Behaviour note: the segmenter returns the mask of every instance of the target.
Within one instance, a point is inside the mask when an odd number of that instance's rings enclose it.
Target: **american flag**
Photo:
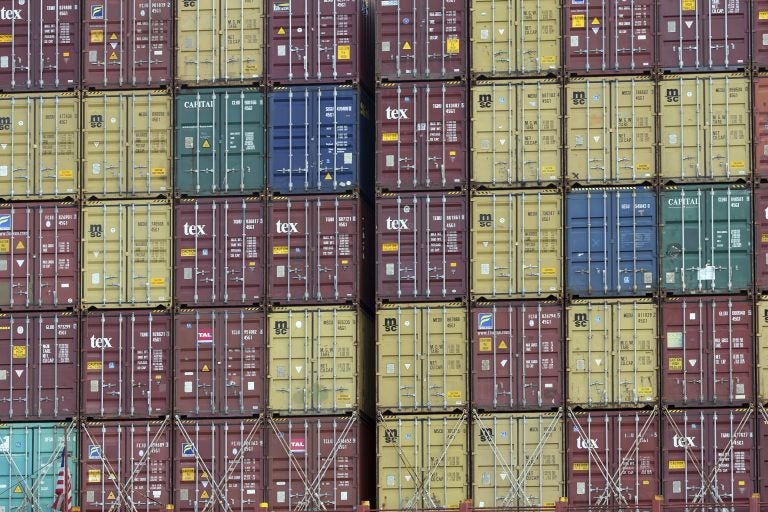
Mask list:
[[[55,487],[55,497],[52,510],[62,512],[70,512],[72,504],[72,485],[70,476],[66,462],[66,447],[62,453],[61,463]]]

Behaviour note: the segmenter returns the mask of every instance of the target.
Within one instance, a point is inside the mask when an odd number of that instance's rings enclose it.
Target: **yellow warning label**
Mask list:
[[[458,263],[456,262],[450,262],[449,265],[451,268],[456,268],[458,265]]]
[[[0,43],[12,43],[13,41],[13,36],[10,34],[0,34]]]
[[[556,57],[552,55],[548,55],[546,56],[542,56],[541,58],[542,64],[547,65],[554,65],[556,62]]]
[[[114,493],[110,491],[107,497],[107,500],[115,500],[116,498],[115,494]]]
[[[387,133],[382,133],[382,141],[387,142],[395,142],[399,140],[399,136],[398,133],[394,132],[385,132]]]
[[[339,45],[337,51],[337,56],[338,60],[350,60],[351,58],[351,49],[350,45]]]
[[[206,364],[205,363],[201,369],[201,372],[210,372],[210,369],[208,365]]]
[[[446,54],[458,54],[460,51],[460,40],[457,38],[448,38],[446,41]]]
[[[686,462],[683,460],[670,460],[668,465],[669,469],[685,469],[686,467]]]
[[[97,29],[92,29],[90,32],[90,42],[93,43],[102,43],[104,40],[104,34],[103,30]]]
[[[551,166],[543,166],[542,168],[542,172],[547,173],[554,173],[556,169],[555,170],[555,166]]]
[[[288,246],[275,246],[273,249],[273,254],[276,255],[284,255],[289,253],[289,249]]]
[[[572,28],[585,28],[585,16],[582,14],[573,14],[572,17]]]
[[[25,249],[25,247],[22,241],[20,240],[16,245],[16,249]]]
[[[730,165],[731,169],[744,169],[745,167],[745,162],[743,161],[732,161]]]
[[[110,36],[110,40],[114,41],[118,40],[118,35],[116,33],[112,33]]]
[[[204,139],[202,143],[201,147],[205,148],[209,148],[211,147],[210,142],[208,139]]]
[[[405,41],[402,47],[403,50],[411,50],[411,46],[409,42]]]
[[[696,0],[682,0],[681,5],[682,12],[683,11],[695,11],[696,9]]]
[[[89,470],[88,471],[88,483],[100,483],[101,481],[101,473],[99,469],[91,469]]]
[[[678,357],[670,357],[668,360],[668,366],[670,370],[681,370],[683,369],[683,365],[682,358]]]
[[[636,166],[638,171],[649,171],[650,169],[650,165],[648,164],[637,164],[637,166]]]
[[[481,352],[491,352],[493,347],[492,340],[493,339],[485,337],[479,339],[479,348]]]
[[[758,15],[758,19],[761,20],[768,20],[768,11],[759,11]],[[0,36],[0,42],[4,42],[6,41],[2,41],[2,36]]]
[[[118,56],[117,56],[116,52],[113,51],[110,55],[109,58],[109,60],[118,60]]]
[[[67,51],[63,51],[65,52],[62,52],[63,57],[69,57],[70,55],[71,54]]]
[[[738,485],[741,486],[745,486],[745,481],[741,480],[739,482],[738,480]]]
[[[449,156],[454,157],[458,154],[457,153],[455,150],[451,150],[450,152],[449,150]]]
[[[768,234],[762,234],[761,237],[761,242],[763,243],[767,243],[768,241]],[[2,252],[1,250],[0,252]]]
[[[332,180],[332,176],[330,172],[328,172],[325,177],[325,180],[328,181]]]
[[[502,341],[499,342],[498,348],[501,349],[508,349],[508,346],[506,342],[502,340]]]
[[[92,370],[101,370],[103,367],[103,363],[100,361],[88,361],[87,364],[87,370],[91,371]]]
[[[62,178],[73,178],[74,176],[74,171],[72,170],[67,169],[63,169],[59,171],[59,177]]]
[[[399,248],[399,244],[397,243],[384,243],[386,244],[382,244],[382,252],[397,252]]]
[[[280,27],[277,32],[278,35],[285,35],[286,32],[285,31],[284,27]]]
[[[152,176],[165,176],[167,173],[167,169],[163,167],[155,167],[150,170]]]
[[[337,401],[342,402],[347,402],[347,403],[351,401],[351,396],[347,393],[338,393],[336,399],[337,397]]]
[[[342,265],[348,265],[349,263],[349,261],[345,259],[342,259],[341,262]]]
[[[196,256],[196,250],[193,248],[189,248],[185,249],[181,249],[180,254],[181,257],[192,257]]]
[[[461,399],[462,395],[463,394],[459,391],[448,391],[447,394],[447,398],[452,399]]]
[[[653,392],[651,387],[639,387],[638,390],[638,394],[647,396],[652,394],[652,392]]]
[[[589,463],[573,463],[572,468],[575,471],[588,471],[589,467]]]
[[[165,284],[165,278],[150,278],[150,285],[153,286],[164,286]]]
[[[541,271],[542,276],[555,276],[557,272],[555,267],[543,267]]]
[[[205,490],[204,489],[201,493],[200,498],[203,499],[209,499],[209,495],[207,491]]]
[[[24,359],[26,358],[27,350],[26,346],[13,346],[12,349],[12,358],[15,359]]]
[[[7,239],[0,239],[0,253],[9,253],[10,251],[10,239],[5,238]]]
[[[590,23],[593,25],[600,25],[600,22],[598,18],[594,18],[592,22]]]
[[[181,468],[181,480],[184,481],[194,481],[195,479],[195,468],[191,467],[189,468]]]
[[[22,489],[21,486],[17,485],[14,489],[14,493],[22,493]]]

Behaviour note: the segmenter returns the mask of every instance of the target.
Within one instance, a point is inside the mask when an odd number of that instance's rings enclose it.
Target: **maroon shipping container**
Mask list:
[[[12,309],[75,308],[79,301],[78,289],[80,262],[78,258],[80,234],[79,228],[78,209],[69,203],[16,203],[0,205],[0,308]]]
[[[63,420],[77,416],[77,368],[79,329],[78,319],[70,313],[19,313],[0,313],[0,419],[19,421]]]
[[[0,89],[4,92],[16,92],[32,90],[62,90],[73,89],[79,86],[80,73],[79,64],[81,21],[80,2],[73,0],[38,0],[22,2],[17,0],[11,3],[5,3],[4,11],[0,18]]]
[[[264,293],[264,226],[265,218],[264,205],[261,200],[248,198],[242,199],[199,198],[195,199],[178,199],[175,209],[175,301],[178,306],[246,306],[260,304]]]
[[[176,510],[181,512],[216,511],[249,512],[256,509],[264,501],[264,429],[261,417],[241,420],[202,420],[177,422],[175,426],[174,451],[175,469],[174,482]]]
[[[376,81],[423,80],[446,80],[463,78],[466,73],[468,47],[467,2],[460,0],[376,0],[375,5],[376,33]]]
[[[683,506],[705,503],[711,505],[705,510],[746,510],[746,504],[755,489],[754,465],[756,456],[756,421],[754,410],[750,409],[712,409],[664,410],[662,422],[662,494],[670,510],[682,510]],[[730,505],[740,505],[745,508],[733,509]]]
[[[411,84],[385,84],[376,89],[377,120],[376,149],[376,185],[379,190],[394,191],[456,189],[464,186],[467,179],[467,163],[468,117],[465,84],[457,82],[423,83]]]
[[[618,411],[594,413],[570,412],[567,422],[567,465],[566,469],[568,502],[575,507],[582,507],[602,505],[615,507],[626,506],[615,510],[634,510],[636,506],[649,511],[659,486],[659,416],[657,410],[649,412]]]
[[[768,291],[768,187],[764,186],[759,186],[754,189],[754,214],[755,260],[754,270],[755,274],[754,278],[756,288],[760,291]]]
[[[354,414],[349,416],[315,418],[278,418],[268,420],[267,499],[271,510],[351,510],[363,500],[372,500],[375,469],[375,441],[373,427]]]
[[[742,69],[749,65],[749,0],[665,0],[659,2],[659,61],[662,68],[672,71],[697,71],[704,72],[728,69]]]
[[[755,349],[751,299],[724,296],[703,298],[679,298],[666,300],[662,304],[662,402],[682,406],[720,406],[747,404],[753,396]]]
[[[768,76],[763,75],[754,80],[753,85],[754,96],[753,101],[754,128],[753,133],[754,140],[755,162],[754,172],[756,181],[768,181]],[[759,202],[755,200],[755,205]]]
[[[616,73],[627,74],[649,72],[655,64],[655,0],[583,0],[565,2],[565,18],[566,36],[564,40],[566,57],[565,66],[568,73],[574,75],[582,75]]]
[[[377,198],[376,263],[377,298],[381,301],[393,301],[462,300],[467,291],[467,243],[468,237],[466,196],[458,192],[440,193],[384,194]]]
[[[472,404],[474,408],[484,411],[544,410],[557,408],[563,404],[563,368],[562,345],[563,334],[562,307],[556,303],[540,302],[499,302],[495,303],[476,303],[471,310],[472,376]]]
[[[167,419],[163,421],[145,422],[94,422],[82,424],[80,438],[80,497],[78,501],[82,512],[104,512],[112,510],[139,510],[145,512],[164,512],[173,501],[171,492],[172,486],[171,421]]]
[[[752,60],[754,65],[759,68],[764,68],[768,67],[768,0],[753,0],[751,16],[752,18],[753,43],[751,52]]]
[[[259,309],[228,308],[224,309],[189,310],[180,308],[175,315],[174,346],[175,370],[175,413],[184,416],[256,416],[263,409],[265,398],[264,392],[266,371],[265,354],[265,314]]]
[[[768,411],[763,404],[758,404],[757,409],[757,427],[758,429],[756,442],[758,446],[758,463],[757,467],[758,485],[756,492],[760,492],[761,496],[768,496],[768,467]]]
[[[84,4],[82,39],[82,86],[91,88],[116,87],[154,88],[166,86],[170,83],[172,72],[173,38],[173,3],[166,0],[146,0],[139,3],[120,0],[86,0]]]
[[[171,315],[163,312],[141,311],[104,311],[100,312],[88,312],[84,317],[82,344],[80,352],[81,362],[81,415],[91,418],[155,418],[168,415],[171,409]]]
[[[370,243],[365,238],[371,236],[373,216],[365,201],[355,196],[293,196],[289,197],[273,197],[268,204],[269,219],[268,226],[268,300],[273,303],[288,305],[314,303],[320,304],[339,303],[370,303],[373,270],[370,254]]]

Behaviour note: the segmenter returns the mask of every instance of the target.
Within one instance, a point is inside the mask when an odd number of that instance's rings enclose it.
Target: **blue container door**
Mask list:
[[[612,199],[606,191],[575,192],[567,196],[568,233],[568,291],[574,295],[588,295],[605,293],[609,286],[606,277],[608,272],[607,263],[609,259],[610,243],[607,222],[610,217]]]
[[[656,195],[652,190],[628,190],[616,191],[616,206],[618,213],[615,217],[616,225],[614,229],[616,244],[615,257],[610,259],[613,270],[611,274],[615,281],[611,283],[617,295],[643,295],[651,293],[656,289],[657,263],[656,218]]]

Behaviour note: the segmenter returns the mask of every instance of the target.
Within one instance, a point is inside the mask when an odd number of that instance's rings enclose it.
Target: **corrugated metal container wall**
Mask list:
[[[760,492],[762,497],[768,495],[768,481],[765,477],[768,473],[768,412],[763,404],[758,404],[756,413],[757,433],[757,438],[756,442],[758,451],[757,472],[757,485],[756,492]]]
[[[171,194],[172,182],[171,126],[173,121],[170,95],[162,91],[128,91],[120,93],[86,93],[83,99],[83,193],[86,198],[105,198],[166,196]]]
[[[56,94],[14,95],[0,95],[0,197],[10,200],[20,200],[78,198],[80,191],[80,162],[81,154],[80,131],[80,102],[76,93],[61,93]]]
[[[405,84],[384,84],[376,89],[377,130],[376,137],[376,189],[388,191],[451,189],[462,188],[467,180],[467,143],[468,137],[466,93],[466,85],[460,82],[422,82]]]
[[[471,292],[474,300],[491,299],[530,299],[556,297],[562,293],[562,279],[561,272],[563,248],[561,220],[562,202],[561,194],[556,191],[502,191],[496,192],[479,192],[472,197]]]
[[[468,496],[469,478],[468,454],[467,415],[419,415],[379,416],[377,427],[377,506],[382,509],[405,510],[438,509],[454,507]]]
[[[471,127],[472,138],[471,163],[471,181],[474,188],[507,188],[515,186],[527,186],[540,187],[559,184],[562,172],[561,157],[561,89],[555,80],[523,81],[477,82],[472,88]]]
[[[79,303],[79,223],[80,211],[70,203],[14,203],[0,205],[0,307],[12,310],[75,308]]]
[[[170,85],[173,75],[172,59],[173,55],[172,41],[174,17],[173,4],[165,0],[149,0],[140,4],[135,2],[128,3],[121,0],[86,0],[84,4],[82,49],[83,55],[82,83],[85,88],[141,87],[154,88]]]
[[[605,301],[574,301],[567,309],[568,336],[565,341],[568,351],[568,387],[567,400],[570,405],[594,408],[622,407],[623,408],[652,406],[658,398],[657,307],[651,299],[624,299]]]
[[[655,153],[656,145],[655,112],[656,86],[650,79],[636,78],[616,79],[572,79],[566,86],[567,107],[566,146],[567,169],[566,180],[573,185],[624,184],[650,182],[656,177]]]
[[[421,412],[451,412],[465,407],[468,402],[468,355],[466,307],[460,303],[415,303],[398,305],[384,305],[376,311],[377,328],[376,375],[376,405],[378,411],[396,413]]]
[[[756,359],[756,344],[753,334],[752,301],[748,298],[724,296],[701,298],[681,298],[664,301],[661,306],[663,331],[662,336],[662,402],[684,407],[707,406],[735,406],[745,404],[753,399],[754,371],[753,366]]]
[[[663,183],[682,183],[696,181],[745,181],[751,177],[751,138],[750,81],[742,75],[710,75],[666,76],[660,83],[660,147],[661,161],[660,176]]]
[[[606,412],[570,412],[567,419],[567,465],[565,472],[569,477],[567,493],[569,503],[577,507],[609,506],[619,509],[651,510],[651,505],[658,492],[660,480],[659,462],[660,436],[659,413],[655,410],[651,412],[618,411]]]
[[[562,340],[563,336],[562,307],[554,302],[526,302],[522,303],[504,302],[482,303],[475,303],[471,309],[472,379],[472,407],[482,411],[549,410],[562,406],[563,401],[563,369]]]
[[[755,181],[768,181],[768,76],[764,75],[757,75],[752,82],[752,90],[753,96],[752,100],[754,133],[752,133],[754,148],[754,174]],[[766,9],[768,9],[768,0],[766,0]],[[766,10],[766,16],[768,19],[768,10]],[[768,29],[765,34],[768,36]]]
[[[164,421],[142,422],[126,422],[84,423],[80,425],[80,448],[81,512],[106,512],[112,510],[141,510],[147,512],[161,512],[167,510],[167,505],[173,503],[172,490],[172,449],[170,419]]]
[[[768,0],[753,0],[751,9],[752,31],[753,37],[752,41],[751,54],[752,62],[755,68],[764,69],[768,66]]]
[[[563,493],[563,485],[565,478],[562,456],[565,450],[563,435],[563,414],[559,413],[474,415],[472,435],[473,493],[475,507],[508,510],[512,507],[554,507]]]
[[[462,300],[467,291],[467,200],[463,193],[456,192],[438,193],[415,192],[406,194],[383,194],[376,199],[376,292],[378,301],[391,301]]]
[[[177,83],[195,86],[215,84],[251,84],[262,80],[264,63],[264,0],[195,0],[176,3],[176,39],[175,74]]]
[[[754,231],[755,255],[754,262],[755,266],[754,271],[755,286],[759,292],[768,290],[768,188],[759,186],[754,188]]]
[[[1,18],[0,29],[3,44],[0,48],[0,90],[10,92],[33,90],[72,89],[80,85],[80,50],[81,16],[79,1],[45,0],[23,2],[21,1],[11,3],[11,9],[5,9],[9,14]]]
[[[185,417],[210,417],[253,416],[263,411],[266,399],[265,386],[265,314],[260,309],[220,308],[216,309],[177,309],[175,314],[174,343],[174,409],[176,414]]]
[[[118,419],[141,418],[155,418],[167,415],[171,410],[171,364],[172,320],[170,315],[164,312],[140,311],[132,312],[112,311],[88,312],[83,319],[83,333],[80,351],[80,386],[81,415],[90,418],[113,418]]]
[[[92,202],[82,208],[83,221],[82,248],[83,255],[82,270],[82,305],[87,308],[132,307],[145,307],[168,306],[171,300],[172,288],[172,266],[173,257],[171,251],[172,211],[168,201]]]
[[[758,297],[756,304],[755,315],[755,320],[757,324],[755,345],[756,375],[756,396],[758,404],[768,404],[768,296],[763,295]],[[768,457],[768,451],[765,456]]]
[[[249,198],[202,198],[198,199],[178,199],[175,204],[175,261],[174,294],[175,306],[253,305],[261,303],[265,292],[264,257],[266,212],[262,201]]]
[[[751,288],[752,282],[752,220],[751,189],[740,186],[710,185],[698,186],[668,187],[660,192],[661,230],[659,253],[661,260],[661,289],[669,294],[714,293],[733,293]]]
[[[629,188],[573,190],[566,195],[567,218],[566,223],[566,262],[569,294],[583,297],[614,296],[634,296],[651,295],[657,288],[656,193],[652,188]]]
[[[70,313],[19,313],[0,313],[0,394],[3,398],[0,402],[0,416],[6,420],[14,421],[25,420],[61,420],[78,416],[78,380],[79,322],[77,316]]]
[[[375,5],[376,41],[376,53],[373,59],[376,63],[376,81],[441,80],[461,79],[465,76],[468,58],[467,38],[468,34],[467,19],[468,15],[467,2],[463,0],[376,0]]]
[[[175,155],[176,159],[176,192],[180,195],[207,195],[228,194],[245,195],[259,193],[265,186],[265,159],[264,94],[255,89],[218,88],[214,89],[197,89],[192,92],[185,91],[176,95]]]

